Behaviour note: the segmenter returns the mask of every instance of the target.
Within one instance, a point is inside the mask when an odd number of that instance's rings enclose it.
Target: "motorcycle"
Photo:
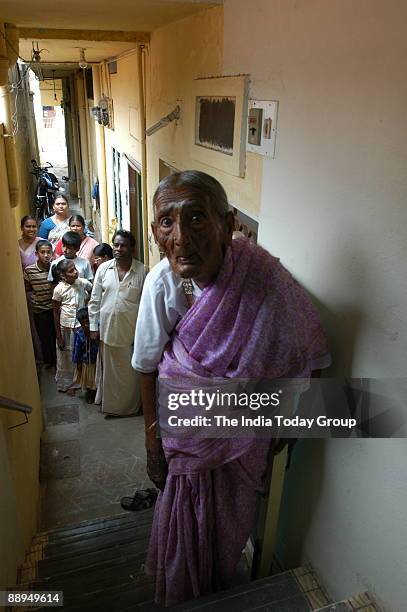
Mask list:
[[[46,167],[40,167],[34,159],[31,160],[32,166],[31,174],[37,177],[37,185],[34,199],[35,211],[35,217],[40,222],[49,217],[54,213],[53,206],[57,193],[60,189],[59,182],[55,175],[48,170],[53,167],[48,161]]]

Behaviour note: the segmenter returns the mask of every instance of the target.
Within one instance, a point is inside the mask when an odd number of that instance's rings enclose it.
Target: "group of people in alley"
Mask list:
[[[277,259],[242,235],[233,240],[234,218],[222,185],[212,177],[196,170],[173,173],[160,183],[154,195],[152,233],[163,258],[147,275],[144,265],[133,257],[135,241],[130,231],[116,230],[111,245],[99,244],[86,235],[85,221],[78,215],[70,216],[67,200],[59,195],[54,204],[55,215],[38,226],[32,217],[23,217],[20,244],[34,343],[47,368],[55,365],[58,390],[74,394],[79,387],[86,390],[88,400],[100,403],[106,416],[121,417],[143,413],[148,474],[158,491],[145,569],[155,577],[156,601],[167,606],[229,587],[253,525],[258,494],[262,492],[270,454],[278,448],[270,439],[251,437],[246,438],[160,435],[169,398],[158,390],[170,380],[173,390],[205,388],[212,381],[306,379],[331,363],[319,316],[309,297]]]
[[[56,368],[56,382],[58,391],[73,395],[81,389],[86,391],[86,401],[101,404],[103,412],[107,418],[139,414],[141,406],[138,376],[131,366],[131,352],[141,291],[145,275],[144,266],[132,256],[135,240],[131,232],[119,230],[113,235],[112,246],[105,243],[100,244],[92,237],[87,235],[85,221],[80,214],[70,215],[68,200],[59,194],[54,203],[54,215],[38,225],[34,217],[26,216],[21,220],[21,235],[19,246],[26,290],[35,355],[38,363],[48,368]]]

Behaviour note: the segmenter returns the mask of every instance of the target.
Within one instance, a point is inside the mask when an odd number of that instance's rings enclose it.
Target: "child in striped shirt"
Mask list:
[[[56,363],[56,340],[53,315],[52,295],[54,286],[52,282],[48,281],[48,275],[53,254],[52,244],[46,240],[39,240],[36,244],[36,251],[37,259],[36,263],[27,266],[24,271],[24,279],[25,287],[28,297],[31,302],[35,327],[40,341],[43,360],[46,367],[55,367]]]

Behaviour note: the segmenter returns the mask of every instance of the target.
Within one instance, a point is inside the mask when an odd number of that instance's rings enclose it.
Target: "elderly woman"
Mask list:
[[[68,221],[70,217],[68,200],[64,195],[58,194],[53,204],[54,215],[42,221],[41,225],[38,232],[39,237],[43,239],[49,240],[54,247],[69,228]]]
[[[37,260],[36,249],[36,243],[41,239],[37,236],[38,226],[37,221],[33,216],[27,215],[21,219],[21,237],[18,241],[21,261],[23,269],[30,265],[34,264]]]
[[[157,425],[155,388],[157,372],[160,390],[170,383],[182,391],[210,385],[211,380],[249,379],[308,378],[313,370],[328,365],[326,341],[316,311],[300,286],[274,257],[245,238],[232,241],[233,220],[223,188],[214,178],[200,172],[189,171],[172,174],[160,183],[153,200],[155,215],[152,230],[160,249],[166,256],[148,275],[145,282],[137,323],[132,364],[142,375],[142,399],[146,431],[147,469],[149,476],[161,490],[156,506],[146,568],[156,578],[156,598],[167,606],[228,586],[253,525],[257,491],[261,492],[271,440],[252,438],[156,437]],[[161,393],[159,411],[164,412],[167,407]]]
[[[69,220],[69,230],[78,234],[81,239],[81,244],[77,256],[87,259],[93,265],[93,250],[99,243],[94,238],[85,235],[85,219],[80,215],[73,215]],[[63,254],[62,243],[62,238],[57,244],[55,250],[56,255],[60,256]]]

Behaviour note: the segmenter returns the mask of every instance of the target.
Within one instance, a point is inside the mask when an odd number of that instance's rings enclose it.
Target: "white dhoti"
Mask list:
[[[131,360],[133,349],[132,345],[123,347],[112,347],[100,341],[99,352],[100,358],[97,375],[98,389],[95,404],[100,397],[102,401],[102,412],[106,414],[119,415],[128,415],[140,413],[141,407],[140,374],[133,369],[131,365]]]

